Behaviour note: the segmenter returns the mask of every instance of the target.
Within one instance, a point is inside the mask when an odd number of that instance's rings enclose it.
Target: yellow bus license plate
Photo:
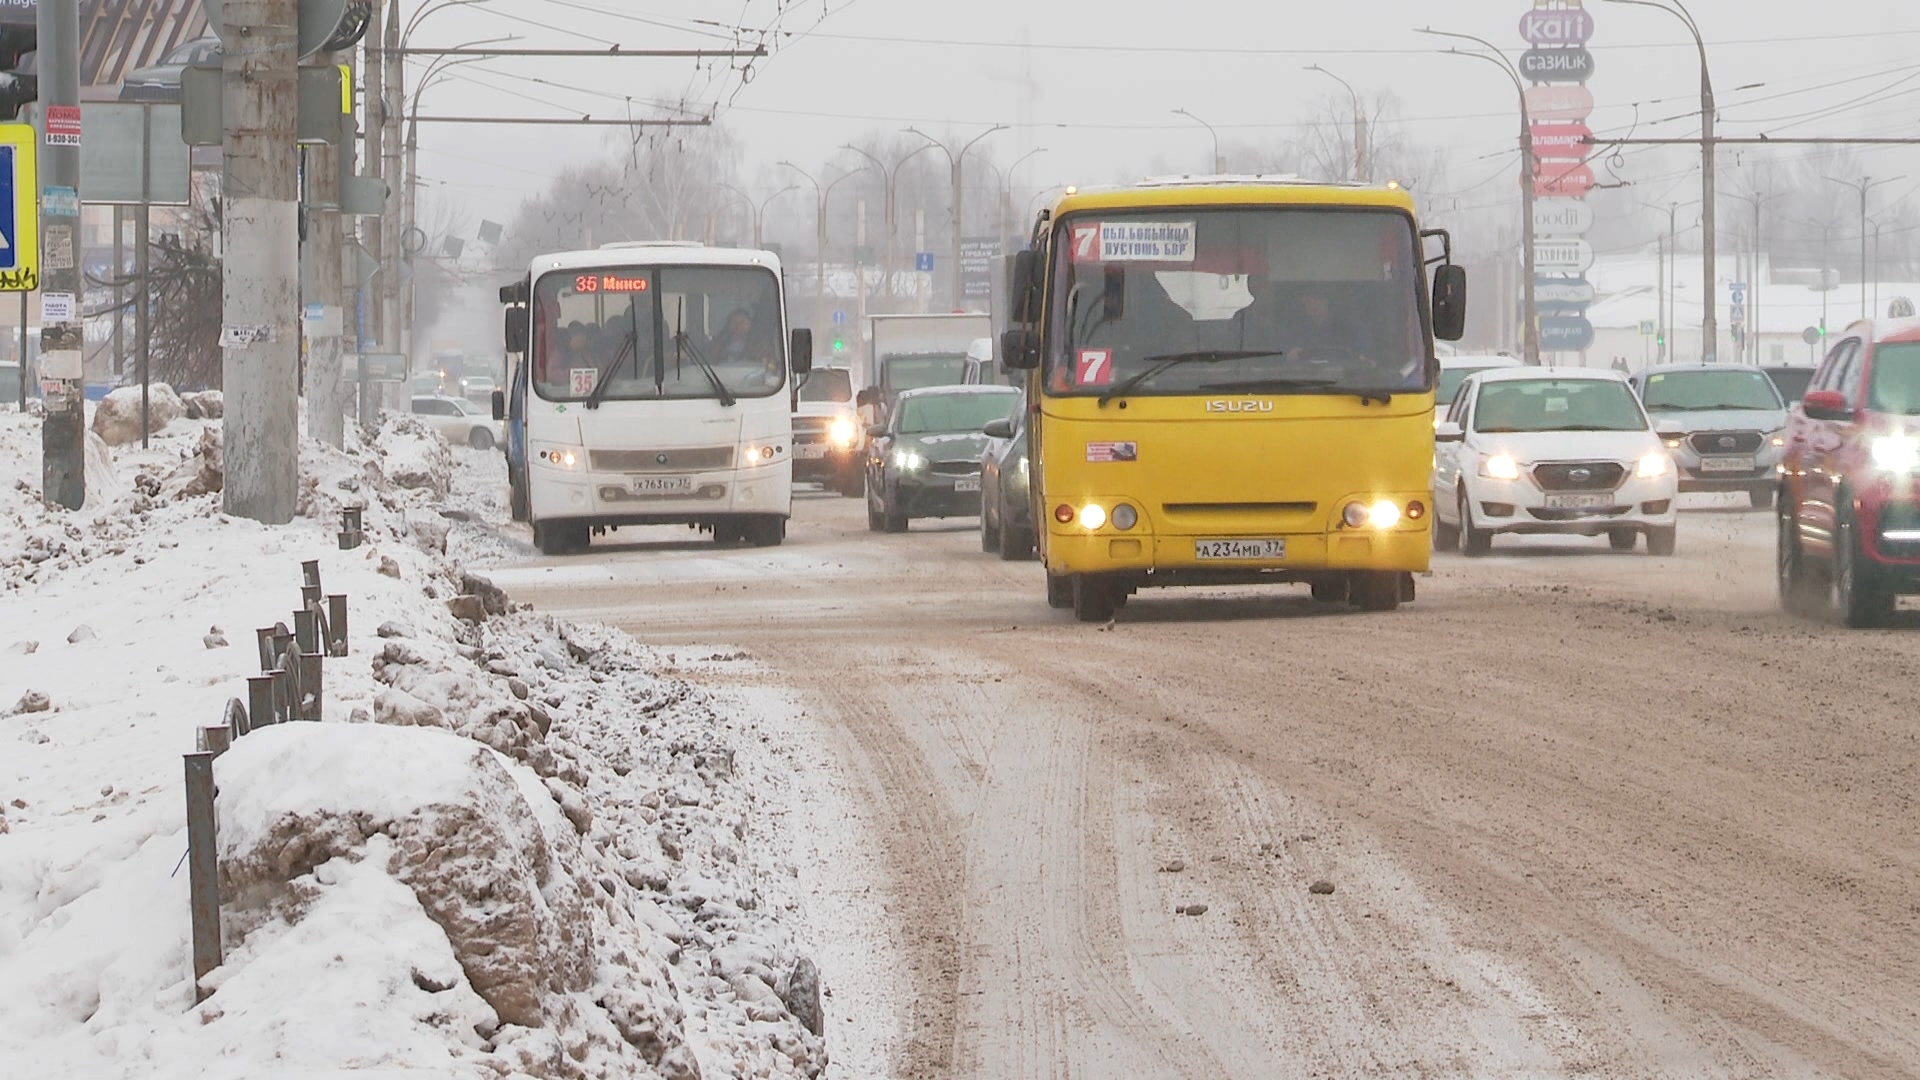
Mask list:
[[[1286,558],[1286,541],[1282,539],[1211,539],[1195,541],[1195,555],[1198,560],[1213,561],[1273,560]]]

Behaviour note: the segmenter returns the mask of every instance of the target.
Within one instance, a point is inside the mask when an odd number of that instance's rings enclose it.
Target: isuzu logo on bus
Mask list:
[[[1212,400],[1207,402],[1205,408],[1208,413],[1269,413],[1274,411],[1274,403],[1270,400],[1263,401],[1251,400]]]

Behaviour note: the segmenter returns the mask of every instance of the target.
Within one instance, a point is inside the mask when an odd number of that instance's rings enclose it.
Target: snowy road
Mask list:
[[[719,552],[679,531],[625,532],[568,561],[521,558],[491,572],[516,598],[568,616],[604,619],[651,643],[742,646],[764,663],[749,673],[713,674],[794,695],[874,832],[890,906],[911,958],[902,1034],[872,1075],[905,1077],[1648,1076],[1910,1076],[1920,1071],[1920,632],[1920,617],[1887,632],[1853,633],[1787,621],[1772,611],[1768,516],[1689,513],[1675,560],[1610,554],[1603,545],[1505,542],[1483,563],[1442,557],[1413,608],[1380,617],[1317,608],[1299,590],[1142,593],[1110,630],[1078,625],[1045,607],[1040,568],[980,555],[970,524],[918,523],[908,536],[868,535],[858,502],[813,496],[800,505],[787,548]]]

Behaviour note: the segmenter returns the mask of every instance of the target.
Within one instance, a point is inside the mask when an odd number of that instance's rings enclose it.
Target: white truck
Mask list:
[[[854,378],[863,425],[883,424],[894,399],[904,390],[931,386],[964,384],[969,381],[969,352],[975,342],[992,336],[992,316],[985,314],[942,314],[934,315],[870,315],[867,348],[856,364]],[[971,381],[991,381],[992,372],[975,373]]]

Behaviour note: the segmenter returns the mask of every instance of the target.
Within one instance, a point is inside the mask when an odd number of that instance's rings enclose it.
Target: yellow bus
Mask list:
[[[1006,366],[1028,372],[1030,490],[1049,603],[1104,623],[1142,586],[1307,583],[1316,599],[1387,611],[1413,598],[1413,574],[1428,568],[1436,338],[1456,341],[1464,330],[1466,281],[1443,230],[1420,231],[1411,197],[1397,186],[1330,185],[1257,177],[1149,181],[1133,188],[1070,192],[1037,219],[1030,249],[1014,257],[1009,285],[1013,317],[1001,343]]]

